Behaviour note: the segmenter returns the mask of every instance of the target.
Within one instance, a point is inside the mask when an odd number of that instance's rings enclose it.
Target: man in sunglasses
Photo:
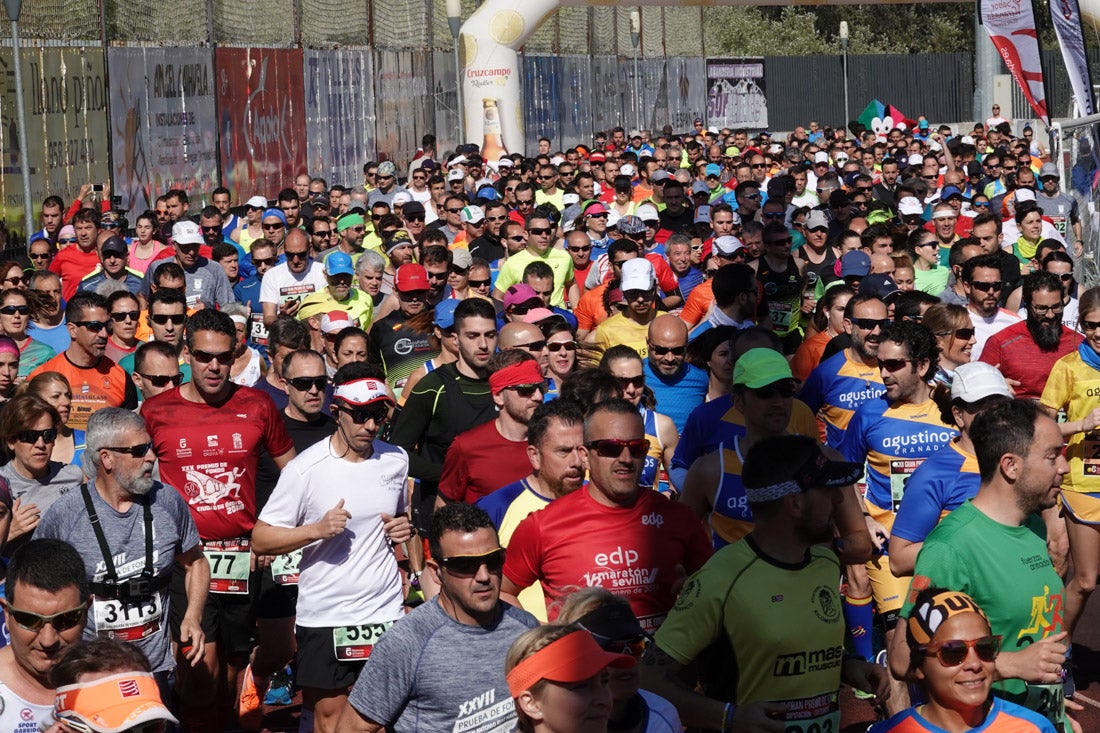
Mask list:
[[[708,388],[708,377],[706,372],[689,363],[685,359],[689,337],[688,327],[681,319],[670,314],[657,316],[649,325],[646,340],[646,356],[644,366],[647,386],[653,391],[662,408],[662,412],[670,417],[676,425],[677,431],[682,431],[688,416],[693,409],[705,401]]]
[[[890,668],[900,679],[910,666],[904,628],[918,592],[925,588],[965,589],[992,619],[992,632],[1003,640],[997,660],[993,694],[1024,705],[1048,718],[1058,730],[1067,729],[1063,699],[1063,666],[1068,646],[1059,609],[1064,597],[1063,583],[1051,561],[1039,514],[1060,523],[1056,515],[1061,482],[1070,469],[1062,453],[1063,439],[1057,423],[1029,399],[1002,402],[980,412],[970,427],[981,482],[977,495],[942,520],[925,540],[916,562],[915,575],[890,646]],[[1007,562],[1006,558],[1028,558],[1027,562]]]
[[[236,302],[231,285],[222,267],[199,254],[201,248],[205,241],[198,225],[189,220],[181,220],[172,225],[172,240],[175,252],[174,260],[165,259],[154,262],[146,272],[141,296],[148,297],[151,290],[151,284],[157,272],[165,263],[174,261],[183,270],[185,283],[184,293],[187,299],[188,307],[196,307],[200,303],[207,308],[215,308],[221,305]]]
[[[965,261],[961,269],[961,279],[967,299],[967,310],[976,331],[976,342],[971,352],[979,359],[986,340],[995,333],[1020,321],[1020,316],[999,306],[1006,288],[1000,267],[1001,259],[998,255],[983,254]]]
[[[472,257],[479,258],[488,262],[493,262],[503,257],[505,253],[505,249],[501,239],[503,225],[508,221],[507,206],[501,201],[491,201],[484,206],[485,225],[479,232],[475,230],[468,233],[474,235],[468,239],[467,247]]]
[[[712,552],[700,522],[685,505],[667,501],[656,492],[638,485],[648,448],[643,422],[636,407],[626,400],[616,399],[596,404],[585,421],[582,458],[589,471],[589,485],[558,499],[521,521],[511,538],[501,591],[511,601],[525,588],[540,582],[546,596],[545,607],[550,621],[556,616],[557,604],[572,588],[599,585],[613,587],[628,599],[636,616],[647,631],[656,630],[674,603],[673,587],[678,565],[690,575],[700,568]]]
[[[373,300],[366,294],[354,287],[355,283],[355,270],[352,256],[341,251],[332,251],[323,261],[323,271],[327,283],[325,287],[303,299],[297,317],[301,320],[327,312],[337,310],[344,311],[364,330],[369,330],[373,315]]]
[[[287,234],[284,247],[286,261],[271,268],[262,280],[260,300],[263,307],[265,326],[269,326],[279,315],[296,315],[304,298],[325,288],[327,284],[323,266],[313,259],[307,233],[299,229],[294,229]]]
[[[140,273],[127,268],[129,249],[125,241],[117,235],[111,235],[98,244],[100,263],[99,267],[80,281],[78,292],[95,292],[100,285],[109,280],[123,284],[128,291],[136,296],[140,293],[143,282]]]
[[[842,462],[834,451],[820,448],[812,437],[776,436],[762,439],[746,452],[742,474],[744,494],[755,520],[748,536],[713,556],[689,582],[643,657],[643,686],[669,700],[676,707],[684,725],[716,730],[783,730],[805,725],[838,731],[841,717],[838,696],[842,680],[884,701],[888,693],[886,669],[843,655],[845,629],[837,590],[840,573],[830,543],[843,492],[850,491],[862,473],[862,465]],[[705,682],[721,690],[735,689],[719,699],[700,694],[678,680],[685,667],[694,664],[717,638],[738,661],[736,683],[714,664],[700,664]]]
[[[153,292],[145,318],[146,324],[152,334],[152,341],[165,343],[173,350],[179,364],[179,370],[184,381],[189,381],[191,376],[190,367],[182,355],[184,327],[187,319],[186,302],[180,290],[168,287],[162,287]],[[131,376],[137,368],[136,353],[122,357],[118,365]]]
[[[35,539],[15,552],[8,564],[5,597],[1,601],[11,641],[0,650],[0,685],[6,703],[0,711],[0,729],[11,731],[44,729],[53,722],[55,688],[49,681],[49,674],[67,649],[80,643],[86,620],[89,596],[83,559],[71,545],[54,539]]]
[[[528,217],[525,224],[527,239],[526,248],[509,257],[502,266],[493,291],[494,298],[502,300],[505,291],[511,286],[522,281],[523,270],[530,262],[538,260],[546,262],[554,272],[554,292],[550,300],[551,304],[563,308],[567,300],[572,304],[579,302],[579,290],[575,282],[572,260],[569,254],[560,247],[555,247],[557,229],[547,216],[540,212]]]
[[[176,490],[152,478],[155,458],[143,419],[129,410],[106,408],[95,413],[88,422],[86,454],[94,467],[94,479],[63,496],[47,511],[35,531],[35,537],[66,541],[80,552],[93,598],[87,624],[87,634],[129,641],[144,653],[156,675],[164,681],[176,665],[170,646],[168,588],[170,579],[177,566],[183,571],[187,590],[180,626],[180,641],[191,649],[182,656],[187,663],[196,663],[203,655],[205,641],[200,621],[210,579],[210,564],[204,556],[199,536],[186,505]]]
[[[407,190],[397,184],[396,175],[396,165],[390,161],[383,161],[378,166],[375,181],[376,187],[368,193],[367,205],[372,207],[375,202],[382,201],[393,207],[393,197],[398,193]]]
[[[659,314],[656,308],[657,288],[656,278],[652,264],[644,258],[635,258],[622,263],[619,286],[626,301],[626,308],[599,324],[591,335],[586,340],[591,343],[594,350],[593,359],[598,360],[608,349],[620,344],[631,347],[641,355],[645,356],[650,325]]]
[[[935,337],[926,327],[913,322],[891,322],[881,329],[882,341],[877,350],[877,364],[885,391],[882,397],[864,402],[855,412],[847,426],[839,449],[847,460],[860,464],[867,462],[865,513],[873,522],[872,539],[881,549],[885,546],[908,479],[924,460],[957,436],[959,431],[942,421],[939,408],[932,399],[930,381],[938,362]],[[893,628],[907,588],[890,570],[888,556],[884,555],[867,563],[866,569],[876,610],[885,620],[887,629]],[[894,685],[889,705],[891,714],[907,707],[908,699],[904,685]]]
[[[61,372],[74,387],[68,427],[84,431],[88,419],[96,410],[109,406],[136,409],[138,402],[136,387],[123,369],[104,356],[108,334],[107,329],[109,318],[106,299],[93,292],[76,294],[66,303],[65,317],[71,341],[66,349],[30,373],[28,380],[45,371]]]
[[[162,341],[150,341],[140,344],[134,353],[132,362],[133,370],[130,375],[138,390],[140,399],[143,401],[176,387],[182,382],[181,366],[179,362],[179,355],[175,346]]]
[[[237,335],[236,326],[227,314],[207,308],[192,315],[185,336],[193,380],[147,400],[141,408],[165,484],[176,487],[188,505],[212,567],[210,590],[202,615],[204,635],[209,642],[197,669],[181,664],[177,671],[193,692],[183,704],[183,721],[217,720],[219,706],[236,692],[237,678],[251,650],[254,621],[253,593],[260,576],[252,570],[271,561],[251,549],[250,535],[256,520],[256,490],[257,460],[262,447],[281,471],[296,454],[274,402],[259,389],[234,385],[229,378]],[[173,637],[179,640],[177,609],[185,608],[183,576],[177,574],[171,586]],[[218,679],[226,680],[226,688],[219,688]]]

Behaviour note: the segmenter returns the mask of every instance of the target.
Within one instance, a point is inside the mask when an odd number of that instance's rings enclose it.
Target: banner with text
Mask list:
[[[706,122],[708,126],[736,128],[767,129],[768,119],[763,58],[713,58],[706,61],[707,95],[707,107]]]
[[[218,121],[221,134],[220,158],[224,184],[230,189],[233,202],[242,202],[256,193],[273,199],[280,189],[292,186],[295,176],[307,171],[306,120],[303,95],[303,51],[295,49],[217,48],[215,52]]]
[[[1049,126],[1050,122],[1047,101],[1047,96],[1035,21],[1034,9],[1028,0],[980,0],[981,22],[1028,102],[1037,115]]]
[[[1091,79],[1084,42],[1081,13],[1077,0],[1050,0],[1049,5],[1052,23],[1057,36],[1065,67],[1078,108],[1080,117],[1094,114],[1094,104]]]
[[[365,50],[304,51],[305,109],[307,129],[307,156],[310,175],[324,177],[330,184],[355,185],[362,181],[362,165],[375,157],[375,109],[373,87],[373,61],[370,51]]]
[[[171,189],[183,189],[194,202],[205,201],[218,182],[217,119],[214,100],[214,73],[211,53],[205,49],[169,48],[111,48],[108,52],[112,81],[111,98],[114,193],[121,197],[121,207],[131,212],[129,218],[132,223],[137,214],[153,207],[156,197]]]

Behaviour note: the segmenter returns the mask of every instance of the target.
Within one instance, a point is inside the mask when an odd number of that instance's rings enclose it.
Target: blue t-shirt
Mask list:
[[[952,441],[925,460],[909,479],[892,528],[892,534],[911,542],[923,542],[943,517],[977,494],[980,484],[977,460],[973,454],[963,452],[956,441]]]
[[[869,400],[879,398],[885,391],[878,365],[866,365],[849,359],[847,348],[822,361],[809,375],[798,396],[816,414],[820,411],[826,424],[826,443],[835,448],[840,446],[849,423],[858,408]]]
[[[656,410],[670,417],[676,426],[678,432],[682,432],[691,412],[705,401],[709,385],[709,376],[705,371],[685,362],[674,377],[665,377],[656,372],[651,366],[650,360],[646,359],[643,364],[646,384],[655,394],[657,401]]]
[[[41,342],[53,348],[56,353],[60,353],[66,350],[70,344],[71,340],[64,317],[62,317],[61,323],[57,326],[50,328],[44,328],[33,322],[30,323],[27,329],[27,334],[33,339]]]

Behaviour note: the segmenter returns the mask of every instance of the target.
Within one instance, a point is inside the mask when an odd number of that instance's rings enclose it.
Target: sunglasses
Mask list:
[[[1073,278],[1073,273],[1064,273],[1057,276],[1064,282],[1070,282]],[[1,308],[0,312],[4,312]]]
[[[989,208],[991,204],[988,202],[972,202],[971,205],[972,208]]]
[[[876,328],[885,328],[891,321],[887,318],[882,319],[862,318],[853,317],[850,320],[853,325],[863,330],[873,331]]]
[[[155,314],[148,317],[154,323],[158,325],[165,325],[170,322],[175,325],[182,325],[186,320],[186,314]]]
[[[390,414],[389,409],[386,405],[357,408],[341,408],[340,411],[348,415],[352,422],[358,425],[365,424],[368,420],[372,420],[377,427],[383,425],[389,420]]]
[[[967,341],[975,335],[976,331],[974,328],[960,328],[953,331],[949,331],[937,332],[936,336],[943,336],[950,335],[961,340]]]
[[[547,343],[546,348],[551,353],[556,353],[563,350],[571,352],[576,351],[577,347],[576,343],[572,341]]]
[[[448,213],[453,214],[460,214],[462,211],[462,207],[458,207],[460,208],[447,208],[444,210]]]
[[[74,244],[78,241],[76,237],[70,238],[59,239],[58,242],[60,244]]]
[[[292,252],[290,251],[284,250],[284,254],[288,260],[293,259],[308,259],[309,255],[308,250]]]
[[[764,400],[769,400],[777,397],[788,398],[793,398],[796,392],[796,386],[794,382],[789,380],[784,380],[763,387],[749,390],[758,398]]]
[[[276,230],[283,229],[284,225],[281,223],[273,223],[269,224],[264,222],[262,225],[262,229],[267,230]]]
[[[13,285],[26,284],[28,281],[26,277],[20,276],[14,276],[10,277],[6,277],[3,281],[7,283],[12,283]]]
[[[490,222],[504,221],[508,219],[508,217],[503,215],[496,216],[489,216],[485,219]]]
[[[504,388],[515,392],[522,398],[530,398],[537,392],[545,394],[546,388],[546,381],[530,384],[514,385]]]
[[[511,348],[522,349],[531,352],[540,352],[548,348],[546,339],[525,344],[517,344]]]
[[[896,358],[898,359],[878,359],[877,361],[880,371],[887,372],[897,372],[913,362],[913,360]]]
[[[584,444],[589,451],[595,452],[601,458],[617,458],[621,456],[624,448],[628,450],[630,457],[636,459],[644,457],[648,452],[650,443],[647,439],[642,438],[630,440],[610,439],[595,440]]]
[[[190,353],[198,363],[209,363],[215,361],[222,365],[231,365],[235,358],[232,351],[214,352],[209,352],[201,350],[192,350]]]
[[[15,437],[18,442],[34,445],[40,439],[47,444],[55,442],[59,431],[55,427],[41,430],[26,430],[18,432]]]
[[[585,246],[568,246],[568,251],[576,253],[589,252],[593,249],[591,245],[587,245]]]
[[[137,444],[132,446],[120,447],[116,447],[104,446],[103,449],[114,452],[128,454],[134,458],[140,458],[146,455],[152,447],[152,442],[145,442],[147,443]]]
[[[632,387],[638,389],[645,387],[645,379],[644,375],[636,375],[638,376],[626,377],[617,377],[616,379],[622,388]]]
[[[489,287],[491,284],[491,279],[479,280],[475,280],[471,279],[467,281],[470,287],[478,288]]]
[[[7,315],[27,315],[31,312],[29,306],[25,305],[10,305],[6,306],[0,307],[0,314]]]
[[[541,227],[537,228],[531,228],[527,230],[529,234],[540,236],[545,236],[550,235],[553,230],[550,228],[544,228]]]
[[[82,623],[88,603],[82,603],[79,607],[49,615],[43,615],[27,611],[20,610],[9,604],[7,608],[18,625],[25,630],[38,632],[48,623],[52,625],[56,631],[61,632],[72,628]]]
[[[662,356],[670,353],[676,356],[683,356],[686,352],[686,346],[667,347],[655,345],[650,345],[649,348],[650,352],[657,356]]]
[[[316,237],[326,237],[331,236],[332,230],[328,229],[321,230],[316,230],[311,234]],[[363,227],[355,227],[354,229],[357,231],[363,231]]]
[[[1001,281],[992,282],[978,281],[970,281],[969,285],[973,288],[981,292],[1000,291],[1003,289],[1004,283]]]
[[[73,325],[85,328],[93,332],[97,333],[106,328],[108,324],[103,321],[73,321]]]
[[[926,655],[931,654],[935,656],[943,667],[955,667],[964,663],[969,653],[970,649],[974,649],[980,661],[987,663],[994,662],[999,650],[1001,639],[1000,635],[992,635],[970,640],[950,640],[935,644],[921,647],[920,651]]]
[[[789,237],[785,238],[777,239],[764,243],[770,245],[789,245],[793,244],[793,239]],[[784,215],[780,214],[780,218]]]
[[[307,392],[312,390],[323,391],[328,384],[328,380],[326,376],[318,377],[298,377],[292,378],[285,380],[297,391]]]
[[[252,261],[254,266],[274,266],[277,262],[277,258],[275,257],[261,259],[253,258]]]
[[[649,641],[645,636],[640,638],[629,640],[614,640],[606,641],[601,638],[597,639],[602,649],[607,652],[627,655],[637,659],[641,659],[648,645]]]
[[[517,208],[523,206],[534,206],[534,200],[517,200],[516,203]]]
[[[138,373],[142,378],[147,380],[152,383],[155,387],[162,388],[170,384],[177,387],[181,382],[183,376],[179,374],[171,375],[154,375],[142,373]]]
[[[49,253],[32,253],[27,256],[31,259],[49,259],[52,255]],[[71,243],[75,243],[75,240],[71,240],[70,244]]]
[[[502,570],[505,560],[505,548],[498,548],[482,555],[462,555],[440,558],[439,562],[440,566],[446,569],[451,573],[462,575],[475,575],[484,564],[489,573],[496,573]]]
[[[140,316],[140,312],[136,310],[127,311],[113,312],[110,315],[111,319],[116,322],[121,322],[128,320],[137,321]],[[2,313],[4,309],[0,309],[0,313]]]
[[[405,217],[405,222],[424,222],[426,218],[425,215],[409,215]]]

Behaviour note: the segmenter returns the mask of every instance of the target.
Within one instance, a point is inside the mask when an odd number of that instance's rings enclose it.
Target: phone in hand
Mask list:
[[[96,183],[98,184],[93,184],[92,188],[93,192],[102,192],[103,190],[103,184],[100,184]]]

